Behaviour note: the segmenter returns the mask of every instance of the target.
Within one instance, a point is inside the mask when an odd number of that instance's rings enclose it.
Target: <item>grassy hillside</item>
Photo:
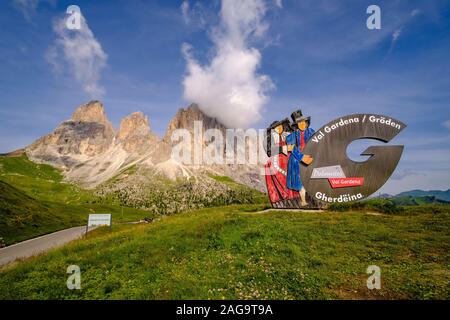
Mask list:
[[[79,240],[67,246],[0,271],[0,299],[261,299],[323,299],[334,298],[351,299],[355,298],[374,299],[450,299],[450,216],[449,212],[413,214],[368,214],[364,212],[350,212],[300,213],[284,211],[254,212],[263,206],[241,205],[198,210],[180,215],[170,216],[152,224],[133,226],[114,226],[112,234],[106,230],[98,230],[87,239]],[[66,269],[71,263],[81,267],[81,290],[71,291],[66,288]],[[382,290],[368,290],[366,286],[366,269],[370,264],[381,267]]]
[[[267,195],[245,185],[236,182],[228,177],[212,175],[205,172],[189,178],[179,178],[172,181],[153,168],[139,167],[126,170],[97,188],[96,193],[103,201],[116,204],[147,209],[157,214],[168,215],[206,207],[212,207],[236,204],[269,204]]]
[[[28,160],[25,156],[17,157],[10,157],[0,156],[0,237],[4,238],[7,245],[34,237],[66,228],[85,224],[89,213],[113,213],[113,221],[117,222],[138,220],[146,216],[153,216],[147,211],[107,204],[91,192],[80,188],[74,185],[63,182],[60,172],[51,166],[36,164]]]
[[[151,216],[171,214],[204,207],[210,207],[234,204],[260,203],[268,205],[268,200],[265,194],[233,181],[229,177],[211,176],[208,181],[171,181],[166,178],[144,170],[139,171],[134,167],[129,168],[95,190],[85,190],[73,184],[64,182],[61,173],[49,165],[33,163],[23,155],[16,157],[0,156],[0,179],[2,191],[0,213],[0,237],[3,237],[8,245],[19,241],[66,228],[85,224],[89,213],[113,213],[113,222],[132,221]],[[141,180],[147,180],[150,182],[139,184]]]
[[[0,156],[0,180],[1,180],[23,191],[28,195],[39,200],[57,202],[69,204],[74,203],[78,204],[88,202],[93,200],[92,193],[81,189],[73,185],[62,181],[62,176],[58,170],[48,165],[32,163],[26,156],[14,157],[10,157]]]

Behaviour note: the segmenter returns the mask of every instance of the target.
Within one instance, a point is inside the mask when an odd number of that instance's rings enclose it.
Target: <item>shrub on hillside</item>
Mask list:
[[[333,211],[341,212],[348,211],[374,211],[382,213],[391,214],[396,214],[404,212],[404,208],[396,205],[395,203],[387,199],[369,199],[361,201],[348,203],[334,203],[329,205],[328,210]]]

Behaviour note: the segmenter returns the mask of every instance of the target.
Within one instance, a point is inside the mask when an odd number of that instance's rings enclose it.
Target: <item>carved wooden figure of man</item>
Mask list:
[[[300,163],[302,162],[307,165],[311,164],[313,160],[312,155],[307,155],[302,153],[304,147],[315,131],[310,126],[310,117],[304,117],[301,110],[292,112],[291,117],[297,127],[294,132],[293,132],[287,136],[286,141],[288,147],[288,151],[291,151],[288,162],[287,177],[287,188],[299,192],[301,201],[301,206],[307,206],[306,197],[306,192],[302,184],[300,177]]]

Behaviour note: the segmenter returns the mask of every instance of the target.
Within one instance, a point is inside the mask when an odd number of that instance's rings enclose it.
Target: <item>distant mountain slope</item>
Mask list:
[[[414,197],[412,198],[420,197],[424,197],[431,196],[436,198],[437,199],[441,200],[450,201],[450,189],[449,189],[445,191],[439,190],[432,190],[428,191],[420,190],[413,190],[400,193],[395,196],[397,197]]]
[[[0,236],[4,238],[7,244],[9,244],[68,227],[72,226],[71,221],[76,225],[80,225],[84,222],[79,215],[65,215],[61,212],[56,212],[55,207],[33,198],[29,196],[24,192],[0,180]]]
[[[193,209],[221,205],[267,201],[262,192],[266,191],[264,178],[258,164],[223,164],[187,163],[178,161],[171,156],[173,145],[182,146],[183,156],[190,151],[199,150],[195,146],[207,147],[211,143],[205,134],[210,128],[225,134],[227,128],[215,119],[205,115],[195,103],[186,108],[180,108],[169,123],[163,140],[151,131],[149,120],[142,112],[134,112],[121,121],[120,128],[116,131],[108,120],[103,104],[97,100],[78,106],[69,120],[64,121],[51,133],[39,139],[24,149],[28,158],[36,163],[47,164],[59,169],[67,186],[75,185],[81,187],[80,194],[85,191],[99,198],[105,203],[127,206],[148,210],[160,214],[170,214]],[[177,131],[191,135],[172,142],[172,134]],[[232,184],[213,177],[229,177]],[[235,150],[244,146],[236,144]],[[200,148],[202,158],[204,149]],[[201,122],[201,126],[195,126]]]
[[[0,237],[4,238],[7,245],[48,233],[71,227],[85,224],[89,213],[112,213],[114,222],[125,221],[135,221],[148,216],[153,216],[151,212],[111,204],[99,197],[89,190],[84,190],[75,185],[64,182],[63,178],[58,170],[48,165],[34,163],[23,156],[0,156]]]
[[[64,181],[60,170],[46,164],[40,164],[30,161],[25,155],[20,156],[0,156],[0,237],[4,238],[7,245],[61,229],[85,224],[90,213],[112,213],[114,223],[125,221],[135,221],[158,214],[166,214],[175,213],[195,208],[242,203],[263,203],[267,200],[265,195],[253,189],[229,179],[204,173],[200,181],[200,176],[191,179],[173,181],[158,173],[153,168],[131,166],[93,190],[86,190],[74,184]]]
[[[389,199],[397,205],[423,205],[436,204],[440,205],[445,204],[450,204],[450,202],[444,200],[438,199],[434,196],[428,196],[416,197],[410,196],[404,197],[396,196]]]
[[[40,224],[45,220],[50,220],[48,208],[34,198],[30,197],[23,192],[0,180],[0,236],[9,237],[13,235],[10,233],[18,232],[18,229]]]

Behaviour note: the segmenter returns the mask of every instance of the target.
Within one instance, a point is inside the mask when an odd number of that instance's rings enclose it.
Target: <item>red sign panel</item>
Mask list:
[[[362,177],[358,177],[356,178],[328,178],[332,188],[352,187],[357,186],[362,186],[364,183],[364,178]]]

